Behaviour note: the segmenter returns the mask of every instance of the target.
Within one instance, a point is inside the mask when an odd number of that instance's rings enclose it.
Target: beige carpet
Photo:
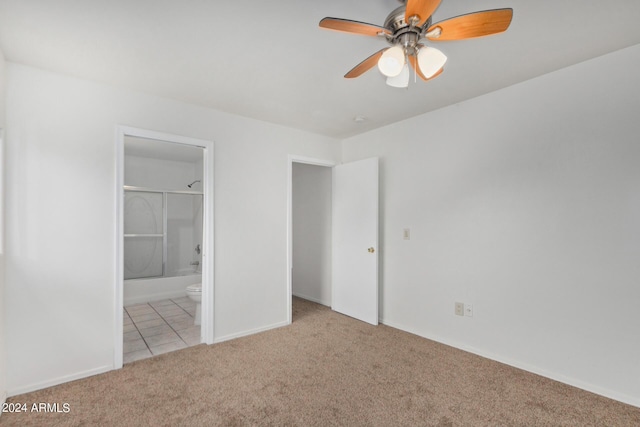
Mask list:
[[[69,403],[70,413],[4,413],[0,418],[0,425],[32,426],[76,425],[125,426],[259,425],[438,426],[640,426],[640,409],[614,401],[381,325],[375,327],[335,313],[322,306],[296,299],[294,306],[294,323],[290,326],[211,346],[202,345],[126,365],[123,369],[12,398],[8,402]]]

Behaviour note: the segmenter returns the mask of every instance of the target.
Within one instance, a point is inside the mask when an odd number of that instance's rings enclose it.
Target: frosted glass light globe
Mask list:
[[[440,50],[426,46],[421,48],[417,55],[418,65],[423,75],[427,78],[431,78],[435,74],[443,67],[447,60],[447,57]]]
[[[397,76],[391,77],[387,77],[386,82],[387,85],[398,88],[405,88],[409,86],[410,73],[408,64],[405,64],[401,71]]]
[[[382,74],[388,77],[395,77],[401,73],[405,64],[405,55],[404,50],[401,46],[397,45],[388,49],[383,53],[378,62],[378,68]]]

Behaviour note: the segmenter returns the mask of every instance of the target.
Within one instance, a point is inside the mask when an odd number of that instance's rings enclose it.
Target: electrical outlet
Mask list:
[[[473,317],[473,305],[471,304],[464,304],[464,315],[468,317]]]
[[[464,304],[459,302],[455,302],[455,314],[459,316],[463,316],[464,314]]]
[[[406,240],[410,240],[410,230],[409,228],[405,228],[403,231],[403,239]]]

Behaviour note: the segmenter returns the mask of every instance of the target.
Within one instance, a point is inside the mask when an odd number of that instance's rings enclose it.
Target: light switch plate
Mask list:
[[[455,314],[459,316],[464,316],[464,304],[460,302],[455,302]]]

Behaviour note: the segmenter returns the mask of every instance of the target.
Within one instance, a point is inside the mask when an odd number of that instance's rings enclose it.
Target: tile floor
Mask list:
[[[125,306],[123,322],[124,327],[123,362],[127,363],[195,345],[200,344],[200,326],[194,326],[194,320],[196,305],[187,296],[178,298]]]

